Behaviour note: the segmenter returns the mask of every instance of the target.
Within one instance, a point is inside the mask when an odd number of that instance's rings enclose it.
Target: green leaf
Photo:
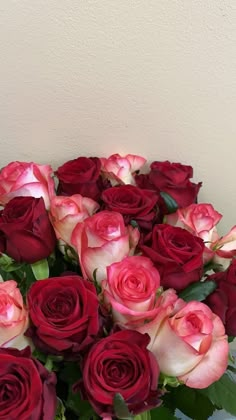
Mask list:
[[[170,410],[174,410],[177,408],[186,415],[192,419],[197,420],[207,420],[213,413],[215,409],[214,405],[208,398],[208,397],[198,392],[198,390],[187,387],[183,385],[176,388],[172,388],[170,392],[166,394],[163,398],[165,406],[170,407]]]
[[[229,365],[228,364],[227,370],[235,374],[236,374],[236,367]]]
[[[130,413],[122,395],[118,393],[116,393],[113,401],[114,411],[116,415],[119,419],[127,419],[125,420],[133,419],[133,417],[131,413]]]
[[[96,289],[98,296],[101,293],[102,289],[100,285],[97,280],[97,272],[98,268],[96,268],[93,272],[93,282]]]
[[[21,268],[24,264],[15,262],[12,258],[5,254],[1,254],[0,259],[0,265],[1,269],[5,271],[6,272],[10,272],[15,271]]]
[[[7,272],[0,268],[0,274],[2,278],[4,281],[14,279],[18,282],[19,279],[17,275],[16,276],[16,272]]]
[[[178,420],[178,418],[167,408],[163,406],[156,408],[151,410],[150,412],[151,416],[151,420],[159,420],[157,419],[164,420]]]
[[[146,411],[142,413],[135,416],[134,419],[135,420],[151,420],[151,415],[150,411]]]
[[[80,420],[86,420],[91,419],[89,420],[94,420],[98,418],[96,414],[92,408],[89,402],[85,400],[82,400],[79,393],[73,393],[71,389],[72,388],[70,388],[67,401],[65,403],[67,408],[68,408],[76,414]]]
[[[192,284],[185,289],[179,293],[179,297],[188,302],[193,300],[202,301],[210,294],[215,290],[217,286],[215,282],[211,280],[203,282],[197,282]]]
[[[202,394],[210,399],[212,403],[230,413],[231,414],[236,416],[236,383],[225,373],[219,380],[211,385],[207,388],[200,390]]]
[[[22,268],[21,268],[16,272],[13,273],[16,280],[23,296],[26,296],[28,291],[30,287],[35,281],[35,277],[32,271],[31,267],[32,266],[28,264],[24,264]],[[16,276],[17,274],[17,278]]]
[[[130,224],[133,228],[139,228],[139,227],[138,223],[134,220],[132,220],[131,219]]]
[[[206,263],[203,268],[204,268],[204,273],[208,273],[207,272],[212,270],[216,272],[220,271],[224,271],[224,268],[222,264],[219,264],[212,261],[211,261],[207,263]],[[206,241],[205,244],[207,243]]]
[[[34,357],[41,362],[43,362],[43,364],[45,364],[47,359],[47,355],[39,350],[35,348],[33,352],[33,357]]]
[[[32,270],[36,280],[38,280],[47,279],[49,276],[49,268],[47,259],[42,259],[44,260],[41,260],[32,264],[31,265]]]
[[[163,199],[165,203],[169,213],[173,213],[176,212],[178,208],[178,204],[177,203],[168,193],[161,191],[160,194]]]
[[[159,383],[161,383],[165,388],[168,385],[172,387],[176,387],[182,384],[177,378],[172,376],[168,376],[162,373],[161,373],[159,377]]]
[[[56,415],[54,420],[66,420],[65,413],[65,408],[62,402],[58,397],[57,400],[57,410]]]
[[[79,366],[80,365],[76,362],[64,362],[64,366],[60,371],[59,376],[62,381],[71,385],[78,381],[81,377],[82,376],[81,373]]]

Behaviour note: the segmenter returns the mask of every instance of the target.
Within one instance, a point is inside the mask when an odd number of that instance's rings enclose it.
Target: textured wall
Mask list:
[[[205,185],[200,199],[213,202],[216,208],[224,213],[226,219],[222,225],[222,231],[236,223],[235,150],[236,128],[236,0],[108,0],[0,0],[0,46],[1,54],[0,77],[0,167],[12,160],[34,160],[40,162],[52,162],[54,166],[78,155],[107,155],[117,151],[121,153],[132,152],[143,154],[149,159],[167,159],[192,164],[195,169],[195,180],[203,180]]]

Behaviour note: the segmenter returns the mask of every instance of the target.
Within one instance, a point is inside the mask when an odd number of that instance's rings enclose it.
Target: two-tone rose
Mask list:
[[[107,268],[107,279],[101,282],[105,305],[111,308],[114,322],[127,326],[131,323],[137,323],[141,324],[155,317],[158,311],[158,306],[156,305],[158,290],[160,283],[160,278],[159,273],[149,258],[141,256],[133,256],[122,259],[122,262],[114,263]]]
[[[50,208],[50,219],[58,239],[63,240],[67,244],[71,246],[71,235],[75,227],[78,223],[82,223],[86,218],[90,216],[94,213],[99,209],[99,205],[93,200],[89,198],[81,196],[80,194],[76,194],[69,197],[67,196],[56,196],[52,198]]]
[[[133,184],[135,183],[133,175],[142,168],[146,161],[146,159],[142,157],[137,155],[129,154],[122,156],[118,154],[114,154],[107,158],[100,158],[102,175],[111,181],[112,185],[123,184]]]
[[[50,165],[40,165],[33,162],[22,162],[16,161],[10,163],[1,170],[0,175],[0,204],[4,205],[9,202],[12,198],[20,196],[31,196],[37,198],[43,197],[46,208],[48,209],[50,205],[50,200],[55,194],[54,182],[52,178],[53,171]]]
[[[25,347],[30,344],[28,339],[24,335],[24,333],[28,327],[29,322],[28,311],[23,301],[23,298],[17,284],[14,280],[9,280],[4,282],[0,282],[0,347],[12,347],[16,348],[21,349]]]
[[[227,369],[228,361],[229,346],[224,326],[220,318],[215,314],[211,310],[208,306],[201,302],[193,301],[186,303],[178,298],[171,313],[160,311],[155,319],[138,328],[139,332],[149,334],[151,341],[148,347],[155,356],[160,367],[161,372],[168,376],[176,377],[189,387],[198,389],[207,387],[219,379]]]
[[[73,232],[71,240],[78,253],[80,264],[84,278],[92,280],[96,277],[96,281],[99,283],[106,278],[106,268],[115,262],[117,262],[130,255],[135,248],[139,240],[139,233],[138,229],[131,226],[126,227],[122,216],[120,213],[109,211],[100,211],[100,212],[84,220],[85,222],[77,224]]]

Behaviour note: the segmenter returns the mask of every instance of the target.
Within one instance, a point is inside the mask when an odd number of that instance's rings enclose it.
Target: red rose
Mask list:
[[[0,252],[4,253],[13,258],[15,261],[20,262],[33,263],[49,256],[54,250],[56,243],[56,239],[54,231],[49,219],[44,203],[43,198],[24,197],[15,197],[7,203],[4,209],[0,213]]]
[[[125,220],[125,224],[129,224],[131,220],[135,220],[141,228],[151,230],[152,226],[157,214],[157,210],[156,206],[158,198],[158,195],[153,191],[143,190],[135,186],[129,185],[123,185],[110,188],[102,192],[102,199],[105,204],[105,209],[121,213]]]
[[[160,274],[161,281],[161,285],[166,288],[173,288],[179,291],[185,288],[192,283],[200,280],[203,269],[203,259],[204,243],[202,239],[194,236],[184,229],[164,224],[155,225],[152,233],[148,235],[143,246],[140,247],[143,253],[153,261]]]
[[[187,165],[183,165],[179,163],[170,163],[169,161],[159,162],[155,161],[150,166],[151,170],[147,177],[145,178],[142,176],[140,183],[150,189],[151,187],[159,192],[165,192],[171,196],[176,202],[180,208],[188,206],[196,201],[197,195],[201,186],[201,183],[196,184],[190,181],[193,175],[193,168]],[[137,176],[136,179],[137,184],[139,185],[139,176]]]
[[[160,403],[159,397],[161,393],[157,390],[158,382],[159,369],[153,355],[147,349],[150,339],[147,334],[141,334],[135,331],[129,330],[123,330],[115,333],[101,340],[92,347],[86,358],[83,369],[83,383],[78,384],[83,397],[88,400],[98,415],[102,417],[110,416],[114,416],[113,401],[116,393],[121,394],[131,413],[136,414],[156,406]],[[75,384],[75,391],[77,387]]]
[[[0,396],[0,420],[12,419],[25,420],[52,420],[56,413],[56,407],[57,403],[55,387],[56,383],[56,375],[52,372],[48,372],[41,363],[31,357],[30,348],[28,347],[21,351],[12,348],[4,349],[0,348],[0,387],[1,391]]]
[[[95,288],[92,284],[78,276],[73,276],[54,277],[34,283],[29,290],[27,297],[30,318],[33,325],[28,329],[27,334],[33,341],[36,347],[47,353],[63,355],[73,358],[75,354],[86,349],[93,341],[98,332],[99,327],[98,316],[98,301]]]
[[[208,280],[214,280],[217,284],[217,288],[206,300],[207,305],[211,308],[213,312],[219,316],[222,320],[224,324],[226,329],[226,333],[230,336],[236,336],[236,260],[234,259],[231,264],[226,271],[213,274],[208,276]]]
[[[99,158],[94,157],[88,158],[84,157],[80,157],[69,161],[60,166],[55,173],[59,180],[58,195],[69,195],[78,194],[97,200],[100,198],[102,187],[102,179],[100,173],[101,166],[101,162]]]

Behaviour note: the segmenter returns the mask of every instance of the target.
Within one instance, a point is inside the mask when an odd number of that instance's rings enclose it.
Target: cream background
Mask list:
[[[202,180],[205,184],[199,199],[212,202],[218,210],[224,213],[222,233],[236,223],[235,151],[236,119],[236,0],[228,0],[37,0],[0,0],[0,48],[1,54],[0,77],[0,166],[4,165],[13,160],[34,160],[38,162],[51,162],[54,166],[78,155],[108,155],[115,152],[125,153],[130,152],[145,155],[148,159],[180,161],[194,166],[196,180]]]
[[[13,160],[33,160],[39,163],[52,163],[54,167],[67,160],[82,155],[108,155],[115,152],[141,154],[149,159],[179,161],[194,166],[196,180],[202,180],[204,184],[200,197],[201,201],[209,201],[224,214],[222,233],[236,223],[236,185],[235,181],[236,115],[236,0],[230,0],[13,0],[0,0],[0,49],[1,53],[0,76],[0,167]]]

